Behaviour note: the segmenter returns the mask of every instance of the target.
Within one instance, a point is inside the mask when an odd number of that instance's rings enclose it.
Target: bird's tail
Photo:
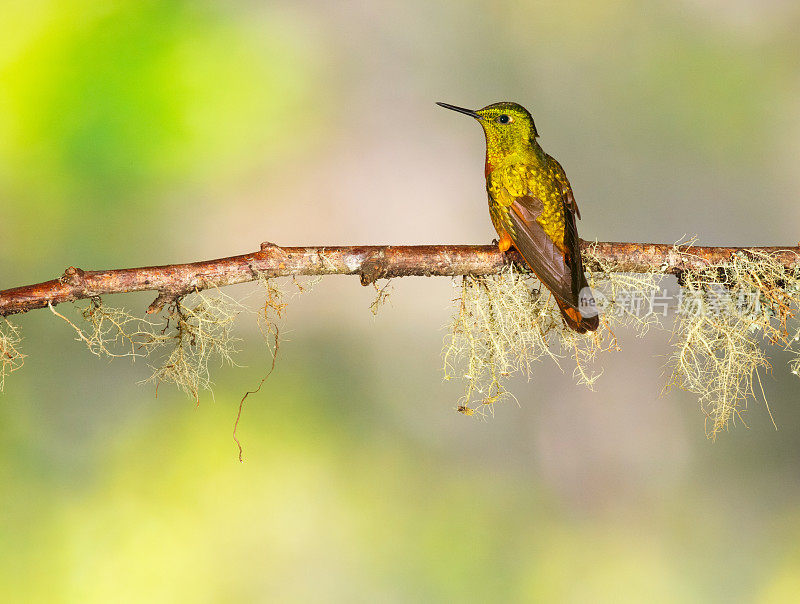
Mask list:
[[[579,333],[585,333],[589,331],[595,331],[599,326],[599,317],[596,315],[592,317],[586,317],[582,316],[579,310],[556,298],[557,303],[567,326]]]
[[[585,274],[581,274],[580,282],[581,286],[578,296],[578,306],[587,298],[581,296],[588,291],[591,304],[588,308],[596,313],[592,316],[584,316],[576,306],[571,305],[554,296],[565,322],[567,326],[579,333],[584,333],[597,330],[599,326],[599,315],[595,306],[593,296],[588,288],[588,284],[586,280]]]

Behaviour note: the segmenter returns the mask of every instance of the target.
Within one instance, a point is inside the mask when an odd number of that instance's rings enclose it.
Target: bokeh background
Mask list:
[[[259,394],[249,398],[240,429],[247,461],[239,465],[230,432],[242,392],[256,385],[270,360],[253,321],[241,320],[239,367],[214,368],[215,394],[204,393],[198,407],[171,388],[137,385],[149,372],[145,362],[105,361],[91,356],[63,322],[42,310],[12,320],[23,329],[26,366],[8,379],[0,406],[0,594],[8,602],[537,601],[792,602],[800,592],[800,386],[779,350],[763,383],[779,430],[775,432],[762,401],[753,403],[740,424],[714,442],[707,441],[697,400],[679,391],[661,395],[669,334],[620,334],[624,349],[603,359],[604,374],[594,393],[575,385],[570,370],[543,363],[532,381],[516,380],[509,386],[519,399],[483,422],[454,412],[463,384],[442,381],[440,351],[455,292],[449,279],[397,279],[389,304],[374,318],[368,309],[375,293],[352,278],[330,277],[289,304],[277,369]],[[800,44],[798,3],[781,0],[487,2],[267,2],[34,0],[0,2],[0,289],[53,278],[67,267],[106,268],[177,262],[249,252],[265,239],[282,244],[479,243],[493,239],[484,195],[482,134],[475,123],[434,106],[436,100],[477,107],[499,100],[517,100],[532,110],[545,148],[565,165],[583,212],[583,238],[671,242],[692,233],[708,244],[792,244],[800,240]],[[107,300],[142,313],[153,297],[135,295]],[[245,286],[229,291],[238,298],[254,290]]]

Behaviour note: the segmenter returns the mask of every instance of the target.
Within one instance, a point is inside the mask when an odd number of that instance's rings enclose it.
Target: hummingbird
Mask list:
[[[580,213],[564,169],[556,160],[545,152],[537,141],[538,133],[531,114],[521,105],[511,102],[498,102],[475,111],[441,102],[439,106],[467,115],[477,120],[482,127],[486,138],[485,175],[490,217],[499,237],[498,246],[501,253],[515,247],[531,270],[553,295],[567,326],[580,333],[597,330],[599,323],[597,312],[583,269],[576,219],[580,219]]]

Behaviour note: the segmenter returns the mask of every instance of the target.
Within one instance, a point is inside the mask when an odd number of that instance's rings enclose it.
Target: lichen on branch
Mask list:
[[[470,416],[475,410],[492,412],[495,404],[506,398],[514,399],[505,386],[506,379],[517,373],[529,378],[532,374],[533,364],[545,355],[553,356],[549,347],[549,336],[561,320],[547,302],[547,297],[531,286],[531,279],[517,272],[510,266],[498,275],[484,276],[464,276],[456,286],[460,289],[456,308],[443,351],[445,379],[464,378],[467,389],[457,408]]]
[[[594,245],[584,248],[584,263],[593,268],[588,277],[602,315],[599,331],[583,335],[566,328],[548,294],[534,279],[509,267],[497,275],[462,277],[453,318],[443,351],[445,379],[464,378],[465,391],[457,410],[469,415],[494,410],[497,402],[516,398],[505,388],[509,378],[517,374],[531,379],[533,363],[547,357],[561,365],[566,356],[574,359],[574,378],[591,389],[602,372],[591,368],[599,353],[619,349],[616,332],[623,328],[633,329],[640,337],[652,329],[668,328],[657,306],[666,295],[664,266],[648,272],[628,272],[620,262],[601,253]],[[787,262],[786,255],[766,250],[743,250],[712,263],[698,261],[692,242],[674,245],[670,255],[683,267],[679,279],[680,288],[667,366],[670,373],[669,385],[694,393],[707,419],[706,432],[711,439],[743,413],[748,401],[760,395],[770,413],[759,374],[772,368],[763,345],[779,345],[791,352],[790,370],[800,375],[800,329],[796,317],[800,303],[800,269],[797,262]]]
[[[93,298],[87,306],[76,308],[80,318],[74,321],[50,306],[51,312],[69,325],[76,335],[76,340],[82,342],[93,355],[110,358],[129,357],[145,357],[153,373],[143,382],[155,384],[157,390],[161,383],[171,383],[198,403],[201,390],[211,391],[212,383],[209,366],[212,362],[234,364],[232,356],[236,351],[236,338],[232,335],[236,317],[245,307],[224,292],[214,290],[198,292],[174,298],[161,312],[161,321],[134,316],[126,309],[107,305],[99,298]]]
[[[217,290],[212,292],[202,291],[178,298],[167,309],[166,324],[162,330],[150,333],[142,341],[141,347],[147,357],[157,359],[150,364],[153,374],[144,381],[155,384],[157,390],[162,383],[171,383],[199,404],[200,391],[212,391],[213,384],[209,367],[210,363],[236,365],[232,355],[236,353],[237,338],[232,335],[236,318],[244,308],[239,302],[223,292]]]
[[[457,283],[456,307],[443,350],[445,379],[464,378],[466,391],[456,408],[467,415],[494,411],[496,404],[506,399],[517,400],[505,387],[510,377],[518,375],[531,379],[534,363],[546,358],[554,361],[560,368],[567,359],[574,361],[573,376],[578,383],[592,389],[603,371],[595,369],[593,364],[600,353],[619,349],[614,330],[624,326],[633,327],[641,336],[653,325],[659,325],[658,317],[650,311],[640,315],[620,303],[624,293],[633,290],[647,294],[656,290],[664,277],[664,273],[619,273],[614,263],[594,254],[590,247],[584,254],[596,270],[590,274],[591,283],[603,313],[600,330],[582,335],[567,328],[549,292],[534,278],[510,265],[497,275],[465,276]]]
[[[795,374],[800,360],[800,350],[796,345],[800,331],[796,320],[800,299],[800,269],[787,267],[770,253],[762,252],[735,253],[727,262],[713,264],[701,270],[687,271],[682,277],[684,304],[675,321],[672,339],[673,350],[668,363],[672,373],[669,384],[696,394],[706,418],[706,432],[711,439],[728,427],[730,420],[740,417],[749,400],[760,394],[766,403],[759,372],[772,370],[772,366],[763,348],[764,344],[779,345],[793,353],[790,367]]]
[[[4,391],[6,377],[23,366],[25,355],[21,353],[20,347],[22,339],[19,328],[9,322],[6,318],[0,317],[0,392]]]

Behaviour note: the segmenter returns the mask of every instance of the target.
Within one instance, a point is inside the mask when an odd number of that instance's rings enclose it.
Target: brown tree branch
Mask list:
[[[522,260],[514,251],[505,256],[494,245],[467,245],[280,247],[271,243],[263,243],[259,252],[193,263],[137,268],[90,271],[69,267],[59,279],[0,291],[0,316],[22,313],[51,305],[110,294],[140,291],[158,291],[158,296],[147,311],[157,312],[175,298],[193,291],[268,278],[297,275],[360,275],[362,285],[369,285],[378,279],[408,276],[432,276],[485,275],[499,272],[510,258],[519,264]],[[647,272],[655,270],[678,275],[683,271],[726,261],[735,252],[764,252],[772,254],[788,268],[800,265],[800,247],[677,247],[672,244],[652,244],[582,241],[582,248],[593,247],[593,255],[603,261],[615,263],[619,272]]]

